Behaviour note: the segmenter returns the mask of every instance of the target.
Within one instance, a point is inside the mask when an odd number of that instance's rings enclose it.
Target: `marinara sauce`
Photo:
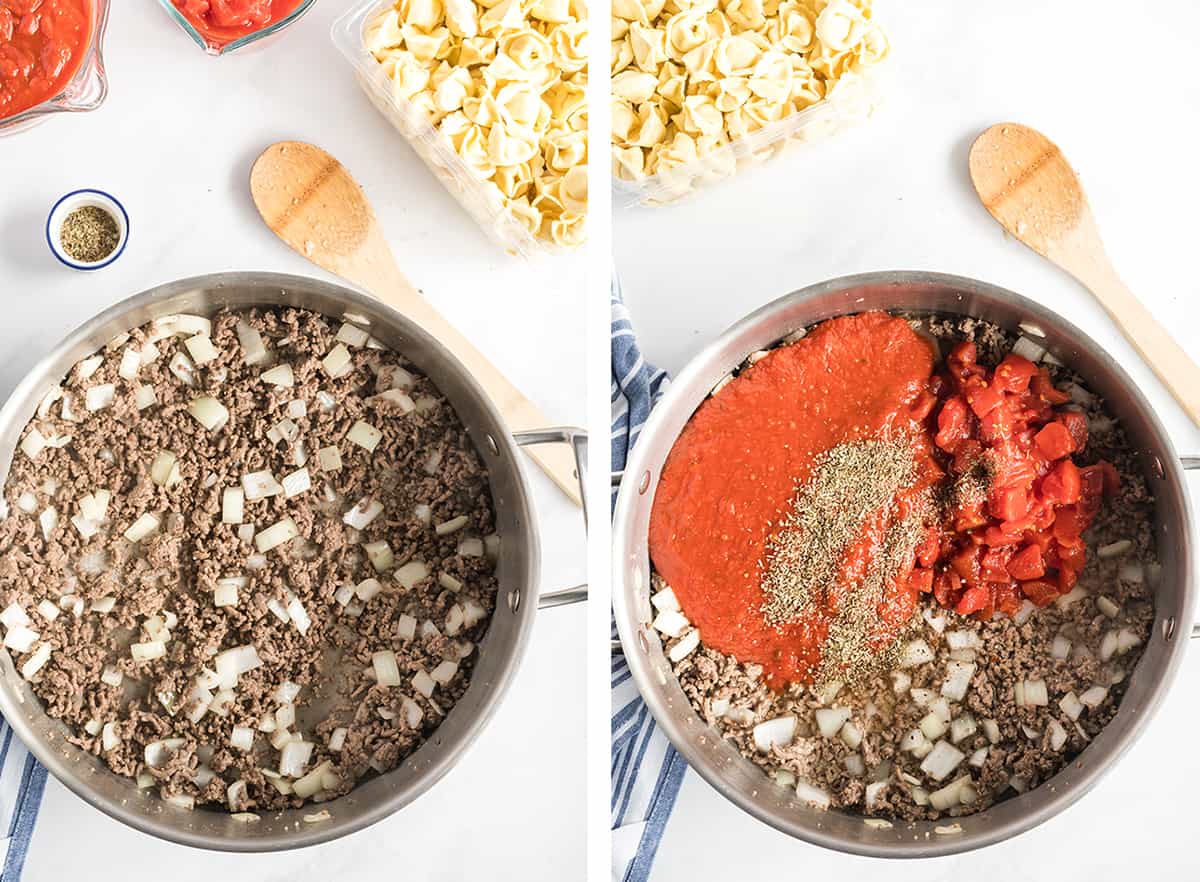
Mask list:
[[[772,686],[810,678],[836,610],[826,606],[798,622],[769,626],[761,613],[765,598],[759,571],[773,530],[788,511],[798,486],[808,479],[819,456],[839,444],[911,432],[917,440],[918,485],[927,487],[942,474],[920,429],[936,402],[928,388],[935,362],[934,349],[903,320],[877,311],[828,320],[793,345],[777,348],[700,406],[670,452],[656,491],[649,529],[649,550],[656,569],[673,589],[690,621],[699,628],[705,644],[745,662],[759,663]],[[911,584],[912,563],[889,585],[879,609],[880,639],[897,634],[914,610],[918,589]],[[849,546],[841,563],[841,590],[851,590],[869,562],[879,522],[864,523],[860,541]]]
[[[209,45],[220,47],[261,30],[269,25],[285,18],[301,5],[302,0],[173,0],[174,4]]]
[[[0,119],[9,118],[38,105],[62,92],[77,72],[85,59],[93,34],[93,0],[0,0]]]

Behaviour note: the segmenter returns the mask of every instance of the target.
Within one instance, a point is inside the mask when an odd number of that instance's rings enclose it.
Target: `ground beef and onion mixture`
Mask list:
[[[1067,408],[1086,414],[1089,441],[1075,457],[1081,465],[1106,459],[1120,474],[1120,490],[1108,497],[1086,533],[1087,561],[1073,588],[1041,609],[1026,601],[1015,615],[961,616],[925,593],[889,653],[878,654],[887,664],[854,684],[819,676],[809,684],[770,684],[761,664],[746,663],[706,645],[701,630],[688,621],[675,594],[657,572],[653,577],[652,601],[664,646],[681,686],[699,715],[781,786],[794,791],[803,803],[862,814],[869,825],[885,827],[899,821],[939,820],[952,832],[952,818],[980,811],[998,801],[1038,786],[1073,760],[1114,716],[1129,676],[1151,631],[1154,614],[1152,593],[1159,574],[1152,531],[1154,502],[1123,430],[1078,377],[1030,340],[975,319],[912,319],[912,326],[946,352],[955,341],[974,340],[982,364],[993,368],[1012,350],[1046,366],[1055,385],[1072,396]]]
[[[50,715],[66,724],[69,741],[183,808],[212,802],[239,813],[284,809],[345,794],[365,775],[394,768],[425,741],[464,691],[496,597],[494,514],[485,470],[457,414],[426,377],[359,327],[304,310],[280,308],[165,317],[125,334],[76,366],[46,397],[21,438],[0,505],[0,614],[5,648]]]

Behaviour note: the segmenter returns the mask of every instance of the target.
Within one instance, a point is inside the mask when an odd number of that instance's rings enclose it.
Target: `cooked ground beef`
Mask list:
[[[467,688],[476,650],[495,606],[494,515],[485,469],[452,406],[417,369],[357,329],[297,308],[216,314],[209,325],[196,317],[161,319],[123,335],[65,377],[27,428],[4,489],[7,516],[0,520],[0,604],[9,650],[48,713],[65,723],[68,741],[101,757],[113,770],[182,803],[219,803],[234,811],[276,810],[343,795],[366,774],[389,771],[426,741]],[[213,397],[229,411],[226,422],[210,430],[188,411],[193,401]],[[230,676],[222,652],[251,645],[258,665]],[[275,547],[260,547],[265,529],[289,519],[299,535]],[[382,653],[394,653],[400,685],[377,683],[375,659],[390,672]],[[278,771],[288,742],[308,778]],[[257,471],[272,495],[253,500],[242,479]],[[244,515],[225,517],[226,491],[245,494]],[[124,534],[146,514],[155,518],[147,534],[133,541]],[[254,358],[256,331],[267,351]]]

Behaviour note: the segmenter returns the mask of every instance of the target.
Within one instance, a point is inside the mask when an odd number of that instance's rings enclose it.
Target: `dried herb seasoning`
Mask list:
[[[63,221],[60,232],[60,243],[65,254],[71,259],[80,263],[95,263],[111,255],[118,245],[120,237],[120,228],[116,219],[106,210],[97,206],[83,206],[70,212]]]

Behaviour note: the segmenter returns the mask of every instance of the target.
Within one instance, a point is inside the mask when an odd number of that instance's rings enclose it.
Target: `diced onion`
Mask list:
[[[187,412],[201,424],[206,430],[213,431],[218,429],[228,421],[229,415],[228,409],[216,399],[208,396],[195,398],[188,406]]]
[[[854,722],[849,721],[840,730],[839,735],[842,741],[853,750],[857,750],[861,744],[863,739],[863,732]],[[861,775],[862,771],[856,774]]]
[[[931,806],[938,811],[943,811],[961,803],[961,794],[963,789],[970,785],[970,775],[964,775],[942,788],[929,794],[929,801]]]
[[[452,661],[443,661],[434,668],[430,673],[430,677],[436,682],[443,686],[447,686],[453,679],[457,673],[458,669],[457,663]]]
[[[324,472],[336,472],[342,468],[342,462],[339,449],[335,446],[327,446],[319,450],[317,456],[320,469]]]
[[[331,733],[328,742],[328,749],[332,752],[339,752],[343,749],[348,731],[346,727],[337,727]]]
[[[116,723],[111,721],[104,724],[101,733],[101,742],[103,750],[111,750],[117,747],[122,741],[121,737],[116,733]]]
[[[851,709],[843,707],[820,708],[815,711],[815,719],[819,730],[822,736],[828,739],[834,738],[850,718]]]
[[[241,646],[225,650],[217,654],[214,660],[214,666],[222,689],[231,689],[235,687],[241,674],[246,673],[261,666],[262,662],[253,644],[246,644]]]
[[[295,795],[303,799],[311,797],[323,789],[323,781],[325,774],[331,770],[332,765],[329,761],[325,760],[295,782],[293,786]]]
[[[310,489],[311,485],[308,469],[301,468],[284,476],[280,482],[285,497],[291,498]]]
[[[290,619],[302,636],[306,634],[308,629],[311,625],[311,619],[299,598],[292,596],[289,600],[286,608]]]
[[[427,698],[431,697],[436,686],[436,682],[423,670],[418,670],[417,674],[412,679],[412,685],[417,691]]]
[[[413,508],[413,513],[416,518],[427,526],[431,524],[432,518],[432,512],[430,506],[423,504],[418,504]]]
[[[237,606],[239,598],[238,595],[239,586],[238,582],[232,579],[223,579],[218,581],[214,589],[214,606],[218,608]]]
[[[1053,640],[1051,647],[1051,654],[1053,658],[1063,660],[1067,659],[1069,655],[1071,647],[1071,641],[1061,634],[1057,634]]]
[[[25,435],[21,442],[20,447],[29,459],[35,460],[40,453],[47,445],[46,439],[37,428],[30,428],[29,432]]]
[[[680,612],[672,610],[664,610],[654,620],[651,627],[668,637],[677,638],[681,636],[690,625],[688,619]]]
[[[19,626],[26,626],[30,624],[31,620],[22,606],[14,601],[11,603],[0,612],[0,624],[3,624],[5,628],[13,628]]]
[[[1108,692],[1107,687],[1095,686],[1090,688],[1080,695],[1078,699],[1081,704],[1091,709],[1095,709],[1101,706],[1107,698]]]
[[[470,538],[460,541],[457,551],[460,556],[467,557],[482,557],[484,553],[482,540],[478,538]]]
[[[229,740],[230,745],[235,748],[244,752],[248,752],[253,749],[253,746],[255,734],[252,728],[244,726],[234,726]]]
[[[282,748],[279,766],[279,772],[283,777],[299,778],[303,776],[307,764],[312,754],[314,746],[312,742],[298,741],[292,741]]]
[[[468,522],[468,517],[460,515],[449,520],[439,523],[435,525],[435,533],[440,536],[454,533],[463,528]]]
[[[976,664],[951,660],[947,664],[947,673],[941,689],[941,694],[953,701],[962,701],[966,694],[976,670]]]
[[[157,401],[156,393],[153,386],[149,384],[139,384],[136,389],[135,394],[135,402],[138,410],[140,411],[154,405]]]
[[[693,629],[683,636],[668,652],[668,657],[671,662],[678,662],[685,658],[699,646],[700,638],[700,633],[698,629]]]
[[[154,515],[150,513],[145,513],[138,518],[124,533],[124,538],[133,543],[137,543],[153,533],[159,528],[159,519]]]
[[[1058,721],[1052,719],[1048,725],[1047,730],[1050,734],[1050,745],[1052,749],[1056,751],[1061,750],[1068,740],[1068,736],[1066,731]]]
[[[372,653],[372,661],[376,682],[380,685],[386,687],[393,687],[401,685],[401,678],[395,653],[389,650]]]
[[[957,744],[975,733],[977,729],[977,725],[975,717],[969,713],[966,713],[953,719],[950,725],[950,738],[953,743]]]
[[[402,614],[397,618],[396,633],[399,640],[406,642],[413,640],[416,633],[417,620],[412,616],[407,614]]]
[[[110,686],[118,687],[122,685],[124,676],[122,671],[113,666],[106,666],[101,675],[101,681]]]
[[[204,334],[197,334],[184,340],[184,345],[187,349],[194,363],[198,366],[215,360],[219,357],[219,353],[208,336]]]
[[[360,348],[366,345],[369,335],[367,331],[362,328],[348,322],[342,325],[335,338],[336,341],[352,346]]]
[[[948,721],[939,715],[931,712],[921,719],[918,725],[922,734],[931,741],[941,737],[946,732],[949,727]]]
[[[1019,681],[1015,684],[1014,693],[1017,706],[1026,707],[1046,706],[1048,702],[1047,686],[1045,680],[1033,680]]]
[[[116,597],[113,595],[107,595],[92,602],[90,608],[92,612],[96,612],[102,614],[106,614],[114,609],[116,604]]]
[[[366,604],[383,590],[382,584],[378,579],[372,578],[368,578],[363,580],[353,587],[353,594]]]
[[[391,568],[394,563],[394,556],[389,544],[383,540],[364,544],[363,549],[376,572],[383,572]]]
[[[755,726],[752,732],[752,737],[757,750],[761,753],[769,753],[772,747],[778,746],[785,747],[791,744],[795,734],[797,722],[795,715],[786,715],[765,721]]]
[[[1122,564],[1118,571],[1118,579],[1132,584],[1141,585],[1145,580],[1145,571],[1142,565],[1136,562]]]
[[[58,512],[54,506],[49,506],[39,514],[39,522],[43,536],[46,540],[50,539],[59,522]]]
[[[176,378],[189,387],[193,387],[199,384],[195,365],[187,355],[177,351],[173,355],[168,363],[168,369]]]
[[[285,363],[275,366],[262,373],[260,379],[268,384],[280,387],[289,388],[293,386],[295,381],[293,370],[289,364]]]
[[[440,466],[443,456],[441,449],[432,451],[423,466],[424,471],[428,474],[432,476],[436,474]]]
[[[440,586],[452,591],[460,591],[463,587],[463,583],[455,577],[445,572],[438,574],[437,581]]]
[[[353,366],[352,356],[344,344],[338,342],[330,351],[321,362],[322,367],[326,374],[332,378],[338,378],[349,372]]]
[[[934,660],[934,652],[924,640],[918,639],[905,644],[900,659],[900,667],[905,668],[915,667]]]
[[[935,743],[933,749],[920,765],[922,771],[935,781],[940,781],[956,769],[965,758],[965,754],[946,741],[942,740]]]
[[[1128,539],[1122,539],[1109,544],[1097,547],[1096,552],[1097,556],[1101,559],[1107,559],[1125,554],[1133,548],[1133,542]]]
[[[118,375],[122,378],[128,380],[133,380],[137,375],[142,363],[142,357],[139,351],[130,347],[123,351],[118,370]]]
[[[153,640],[145,642],[131,644],[130,649],[131,657],[135,662],[150,661],[163,657],[166,653],[164,641],[159,640]]]
[[[947,632],[945,636],[948,647],[952,650],[974,649],[979,647],[980,643],[977,632],[973,630],[961,629]]]
[[[831,797],[826,791],[805,780],[798,780],[796,787],[796,793],[799,800],[820,810],[826,810],[831,803]]]
[[[292,518],[288,517],[283,519],[255,535],[255,545],[261,553],[265,553],[290,541],[300,535],[298,528]]]
[[[27,680],[31,680],[50,658],[52,651],[52,647],[50,643],[46,642],[41,642],[36,648],[29,658],[22,664],[20,672],[23,678]]]
[[[394,405],[404,414],[415,412],[416,406],[412,399],[402,391],[397,389],[391,389],[383,392],[368,399],[367,403],[373,405],[378,401],[382,401]]]
[[[394,578],[405,588],[410,590],[429,575],[429,569],[423,561],[415,560],[407,563],[396,569],[393,574]]]
[[[1025,336],[1020,336],[1012,348],[1012,353],[1023,357],[1034,363],[1039,361],[1046,351],[1044,347]]]
[[[1073,691],[1063,696],[1059,702],[1059,706],[1066,716],[1073,721],[1077,721],[1085,707]]]
[[[154,484],[161,487],[168,486],[179,478],[176,455],[169,451],[161,451],[155,459],[150,468],[150,476]]]
[[[87,389],[85,395],[85,408],[92,413],[110,407],[115,398],[115,386],[111,384],[102,384]]]
[[[343,516],[343,523],[357,530],[363,530],[383,512],[384,506],[379,502],[370,497],[363,497]]]
[[[382,432],[364,421],[358,420],[351,428],[346,437],[351,442],[370,452],[374,451],[382,437]]]
[[[263,338],[260,332],[240,319],[236,324],[235,330],[243,353],[243,360],[246,365],[254,365],[259,364],[266,360],[267,352]]]

